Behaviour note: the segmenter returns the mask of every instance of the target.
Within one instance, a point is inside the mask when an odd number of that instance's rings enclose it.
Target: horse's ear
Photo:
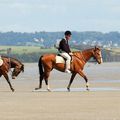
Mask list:
[[[95,50],[97,50],[97,46],[95,46]]]
[[[95,50],[99,50],[101,48],[96,45],[95,48]]]

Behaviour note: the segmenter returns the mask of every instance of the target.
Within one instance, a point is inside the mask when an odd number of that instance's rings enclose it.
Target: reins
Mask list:
[[[80,52],[85,63],[86,61],[85,57],[84,57],[82,52]]]

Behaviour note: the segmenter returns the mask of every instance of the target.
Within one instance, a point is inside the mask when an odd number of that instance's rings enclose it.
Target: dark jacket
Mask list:
[[[70,53],[71,51],[67,40],[63,39],[60,41],[59,47],[59,51],[62,52]]]

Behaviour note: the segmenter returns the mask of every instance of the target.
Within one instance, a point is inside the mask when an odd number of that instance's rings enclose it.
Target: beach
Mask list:
[[[1,77],[0,82],[0,120],[120,120],[120,67],[120,63],[104,63],[100,65],[91,63],[89,63],[86,65],[84,70],[89,80],[90,86],[90,91],[86,91],[85,87],[85,83],[84,79],[77,75],[71,87],[71,92],[67,92],[66,88],[69,82],[70,74],[62,73],[55,70],[52,71],[50,77],[49,81],[52,92],[47,92],[46,87],[43,80],[43,87],[41,91],[34,91],[35,88],[38,87],[39,80],[39,76],[38,67],[37,63],[25,63],[25,72],[20,74],[15,80],[10,80],[16,92],[11,92],[7,83],[3,77]]]

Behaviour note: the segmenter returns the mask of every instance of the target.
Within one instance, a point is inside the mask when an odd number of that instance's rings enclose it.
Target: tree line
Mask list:
[[[16,32],[10,31],[12,32],[0,32],[0,45],[43,45],[45,47],[49,47],[53,46],[57,39],[61,39],[64,35],[64,32],[49,32],[41,31],[43,32],[26,33]],[[103,32],[90,31],[82,32],[72,31],[72,36],[70,44],[82,44],[86,42],[86,44],[88,44],[94,41],[96,41],[96,43],[102,42],[100,43],[104,45],[107,44],[118,44],[116,45],[120,46],[120,33],[116,31],[117,32],[101,33]]]

